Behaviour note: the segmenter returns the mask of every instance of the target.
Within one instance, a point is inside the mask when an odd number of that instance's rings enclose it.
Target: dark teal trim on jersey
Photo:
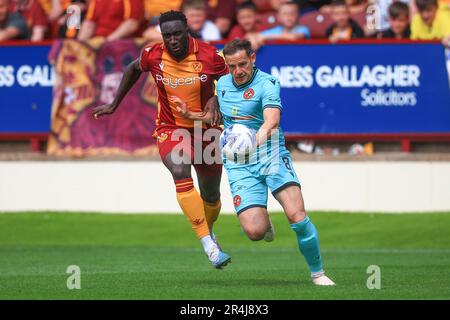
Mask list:
[[[259,69],[255,67],[254,68],[251,78],[245,83],[241,85],[237,85],[232,76],[232,82],[234,86],[238,89],[242,89],[252,83],[255,78],[257,73],[258,73]]]
[[[281,112],[283,108],[281,107],[283,106],[278,105],[268,104],[264,106],[263,106],[262,110],[263,108],[263,110],[267,108],[276,108],[281,110]]]

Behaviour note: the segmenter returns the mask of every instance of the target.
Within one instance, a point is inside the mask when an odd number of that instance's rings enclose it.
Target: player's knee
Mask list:
[[[265,234],[266,230],[258,228],[249,228],[245,230],[245,231],[249,239],[253,241],[259,241],[263,239]]]
[[[220,199],[220,192],[216,192],[210,191],[208,192],[202,192],[201,196],[204,201],[210,203],[217,203]]]
[[[286,215],[290,223],[295,223],[301,221],[303,221],[306,217],[306,211],[303,209],[298,209],[296,210],[290,210],[286,211]]]

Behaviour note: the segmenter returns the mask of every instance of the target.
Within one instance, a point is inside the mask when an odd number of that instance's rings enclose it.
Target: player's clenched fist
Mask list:
[[[94,119],[97,119],[102,116],[114,113],[114,111],[117,109],[111,104],[105,104],[107,105],[102,105],[94,108],[92,112]]]

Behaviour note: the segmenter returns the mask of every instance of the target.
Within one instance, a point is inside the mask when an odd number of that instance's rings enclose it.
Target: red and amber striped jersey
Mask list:
[[[161,126],[174,125],[186,128],[193,128],[194,122],[180,116],[176,111],[175,106],[169,102],[168,97],[174,95],[186,102],[189,109],[194,112],[198,112],[202,111],[207,102],[215,93],[215,86],[214,81],[228,73],[228,69],[222,57],[214,46],[208,44],[189,37],[189,45],[187,57],[181,61],[177,61],[173,59],[163,44],[159,44],[147,47],[142,51],[140,59],[141,70],[152,74],[158,89],[158,110],[156,122],[157,127]]]

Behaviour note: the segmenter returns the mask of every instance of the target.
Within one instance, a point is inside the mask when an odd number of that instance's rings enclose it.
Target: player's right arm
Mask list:
[[[129,91],[138,80],[142,72],[140,63],[140,59],[136,59],[136,60],[129,64],[126,69],[124,73],[115,98],[111,104],[107,104],[99,106],[93,109],[93,115],[95,119],[97,119],[102,116],[114,113],[115,110],[117,109],[124,98]]]

